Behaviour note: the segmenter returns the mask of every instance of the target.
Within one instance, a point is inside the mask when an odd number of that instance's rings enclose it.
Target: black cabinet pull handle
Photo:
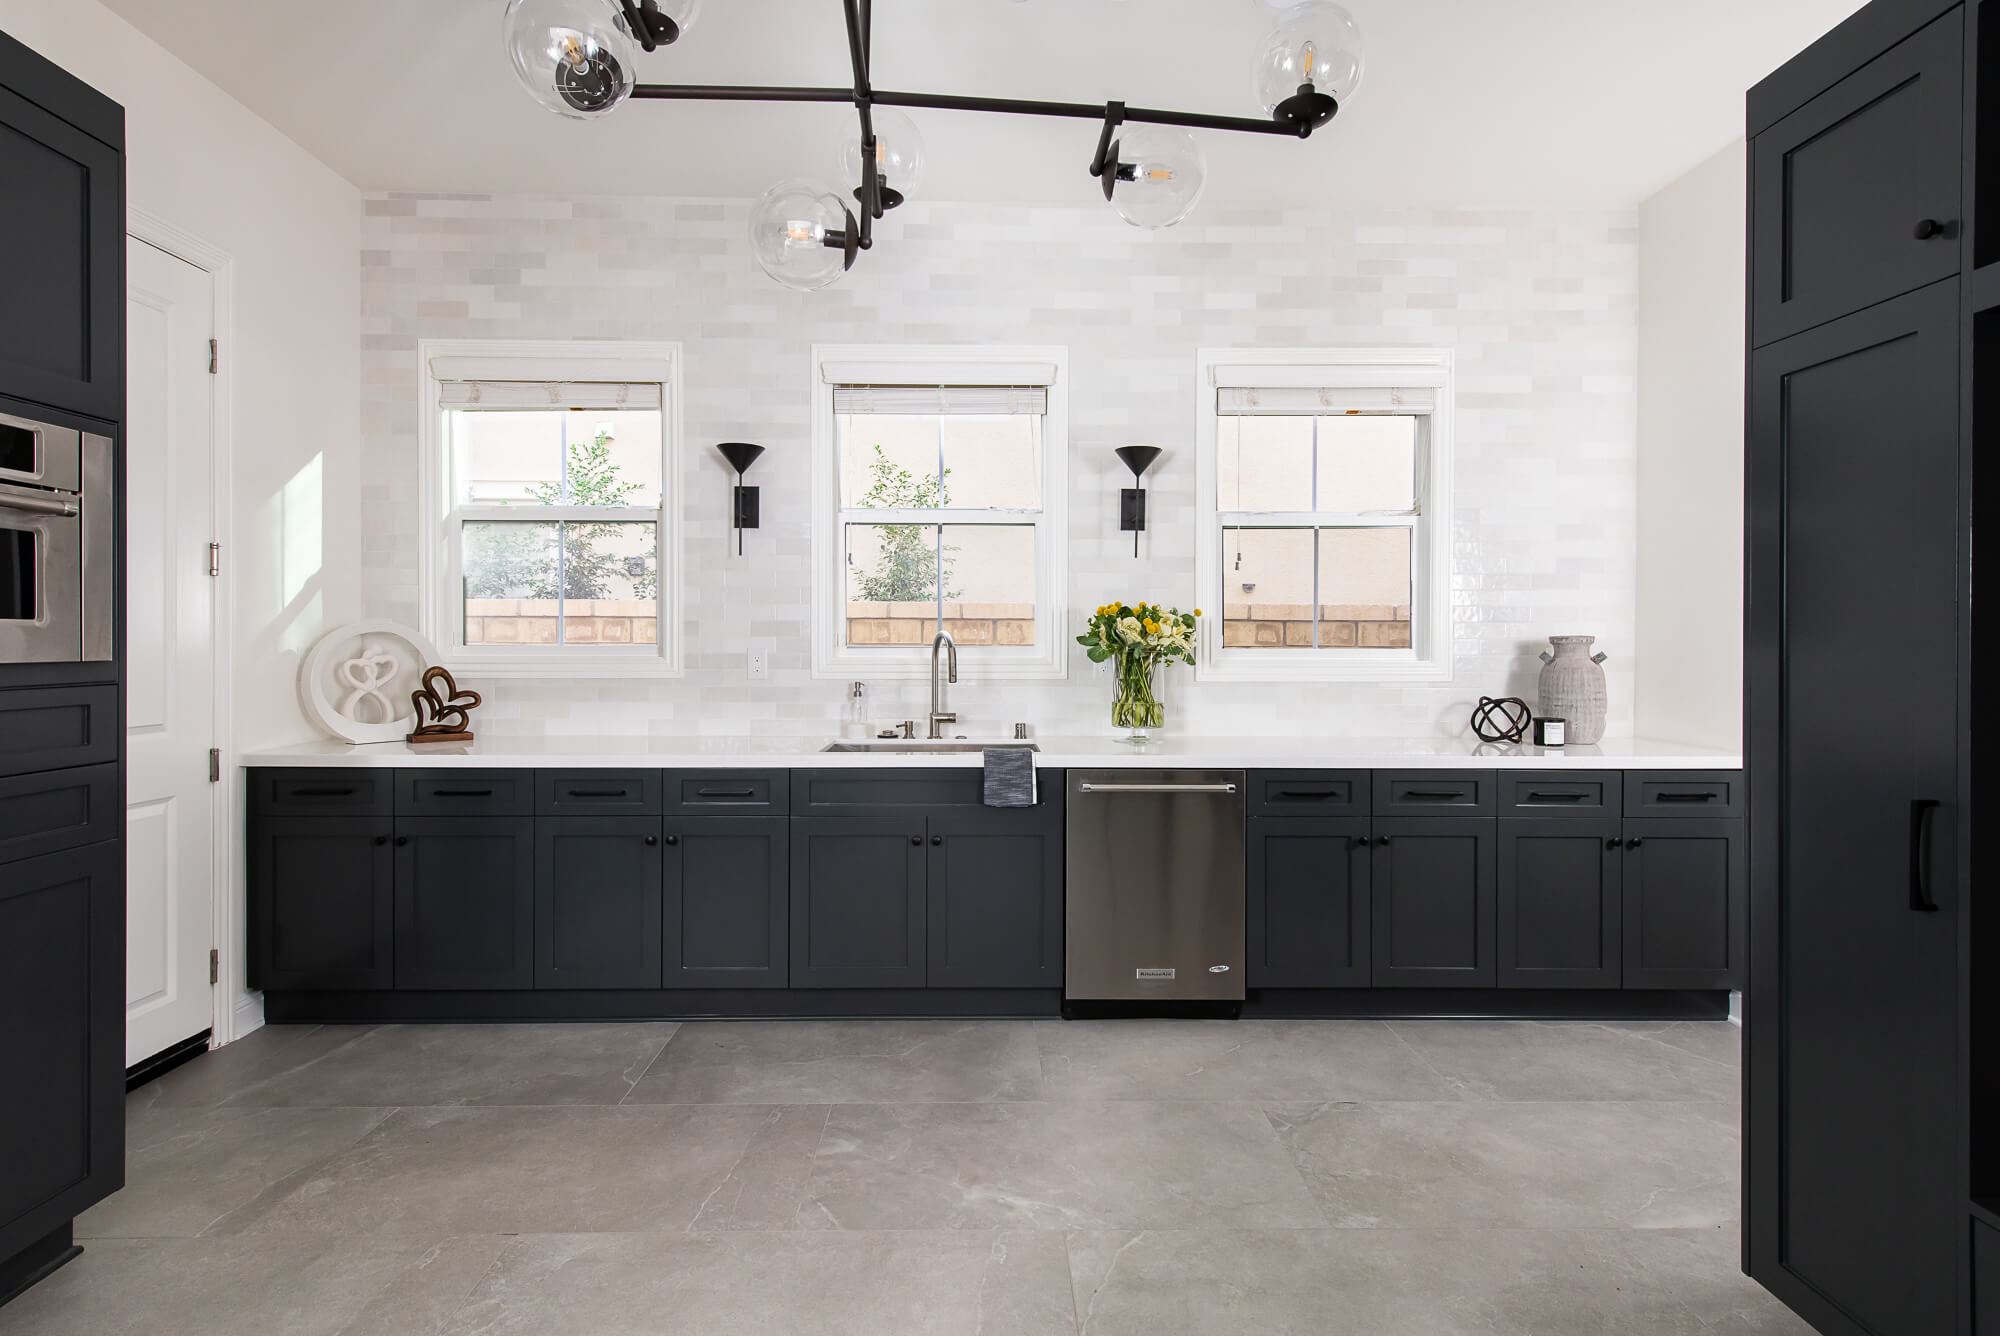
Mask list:
[[[432,796],[442,798],[464,798],[492,796],[493,791],[490,787],[482,789],[438,789],[432,791]]]
[[[1407,791],[1402,795],[1405,800],[1434,801],[1448,801],[1460,799],[1465,795],[1460,791]]]
[[[379,847],[388,845],[390,841],[390,837],[386,835],[376,835],[373,840],[374,845]]]
[[[1317,791],[1281,790],[1275,795],[1283,799],[1324,800],[1332,799],[1342,796],[1334,791]]]
[[[1584,801],[1589,795],[1583,792],[1563,793],[1555,793],[1534,791],[1527,795],[1528,801],[1573,802]]]
[[[1926,218],[1919,221],[1912,232],[1916,240],[1925,241],[1946,234],[1949,229],[1945,223],[1933,218]]]
[[[650,835],[644,838],[644,844],[648,847],[656,847],[659,843],[659,837]]]
[[[704,788],[697,791],[697,797],[752,798],[756,796],[755,791],[748,789],[735,789],[725,790]]]
[[[291,796],[295,798],[341,797],[353,795],[356,791],[353,786],[346,787],[333,787],[301,788],[292,790]]]
[[[1910,810],[1910,908],[1917,912],[1937,912],[1939,908],[1935,898],[1930,873],[1934,816],[1940,805],[1939,800],[1913,799]]]
[[[1655,794],[1655,801],[1661,803],[1703,803],[1713,800],[1717,795],[1709,791],[1699,792],[1670,792]]]
[[[573,798],[602,799],[622,798],[628,796],[628,790],[586,790],[574,788],[567,790],[566,796]]]
[[[409,836],[397,836],[394,840],[395,847],[406,847],[409,843]]]

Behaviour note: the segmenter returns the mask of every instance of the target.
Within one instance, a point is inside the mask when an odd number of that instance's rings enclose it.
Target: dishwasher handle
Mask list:
[[[1234,794],[1238,791],[1238,785],[1231,783],[1096,783],[1080,780],[1078,787],[1079,793],[1201,793]]]

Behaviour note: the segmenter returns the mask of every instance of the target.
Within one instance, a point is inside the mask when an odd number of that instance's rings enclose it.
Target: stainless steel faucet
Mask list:
[[[941,628],[932,642],[931,687],[931,698],[929,718],[929,739],[936,740],[943,738],[941,724],[957,722],[957,714],[943,710],[943,684],[939,676],[939,648],[947,651],[947,665],[948,681],[955,684],[957,680],[957,660],[955,640]]]

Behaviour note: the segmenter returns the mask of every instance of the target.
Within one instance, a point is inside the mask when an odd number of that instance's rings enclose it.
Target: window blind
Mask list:
[[[446,409],[545,411],[556,409],[608,410],[612,409],[659,410],[663,404],[662,388],[658,383],[487,381],[442,381],[439,386],[439,407]]]
[[[1049,395],[1044,386],[974,386],[836,385],[833,390],[834,411],[839,414],[896,415],[979,415],[983,416],[1046,415]]]
[[[1217,413],[1226,416],[1330,416],[1348,414],[1428,414],[1435,410],[1436,391],[1428,388],[1362,388],[1248,387],[1244,388],[1222,388],[1217,391]]]

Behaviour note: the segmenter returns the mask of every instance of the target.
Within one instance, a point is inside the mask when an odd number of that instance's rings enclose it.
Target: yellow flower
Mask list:
[[[1202,610],[1198,608],[1193,610],[1192,615],[1197,618],[1203,615]]]
[[[1149,618],[1145,620],[1143,624],[1146,630],[1150,634],[1156,634],[1159,630],[1159,624]]]

